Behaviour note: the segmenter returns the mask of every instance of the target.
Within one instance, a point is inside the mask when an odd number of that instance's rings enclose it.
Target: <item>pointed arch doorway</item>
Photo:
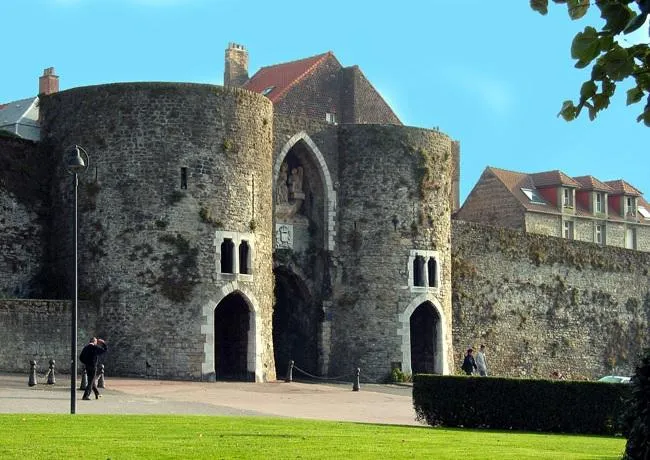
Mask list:
[[[286,377],[289,361],[293,360],[296,366],[314,375],[318,374],[319,354],[318,342],[320,326],[322,319],[322,309],[316,306],[304,282],[293,272],[284,266],[278,266],[274,271],[276,280],[275,293],[276,301],[273,314],[273,338],[276,373],[278,378]]]
[[[251,350],[254,355],[254,337],[255,331],[254,314],[243,296],[237,292],[233,292],[220,301],[214,311],[214,352],[215,374],[216,380],[255,381],[255,374],[249,370]]]
[[[431,374],[436,372],[435,363],[437,340],[437,324],[440,320],[439,316],[430,302],[426,302],[419,305],[412,314],[409,321],[410,332],[411,364],[411,370],[413,374],[418,373],[426,373]]]

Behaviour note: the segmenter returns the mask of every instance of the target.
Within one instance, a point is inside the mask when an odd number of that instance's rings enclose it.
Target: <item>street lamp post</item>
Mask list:
[[[73,176],[74,192],[74,278],[73,301],[71,312],[71,398],[70,414],[75,414],[76,410],[76,391],[77,361],[77,325],[78,303],[78,224],[77,211],[78,181],[78,174],[84,172],[88,168],[89,158],[87,153],[80,145],[75,145],[69,149],[66,161],[66,170]]]

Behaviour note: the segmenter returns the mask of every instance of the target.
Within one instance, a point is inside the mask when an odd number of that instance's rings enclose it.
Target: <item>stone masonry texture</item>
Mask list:
[[[506,229],[453,221],[452,239],[454,342],[457,364],[467,347],[485,343],[491,375],[499,376],[548,378],[555,371],[573,379],[596,378],[606,374],[631,375],[640,352],[650,344],[647,332],[650,324],[650,255],[641,252],[518,232]],[[461,373],[457,365],[455,371]]]
[[[0,136],[0,204],[3,213],[0,222],[0,371],[26,372],[29,359],[69,361],[70,302],[73,283],[73,178],[62,166],[71,147],[81,144],[91,157],[88,169],[79,176],[79,345],[90,335],[106,337],[112,350],[105,358],[108,374],[194,380],[215,380],[216,312],[233,295],[242,297],[249,309],[247,371],[254,367],[255,380],[274,380],[277,369],[275,343],[292,352],[288,337],[274,337],[274,312],[283,311],[295,324],[307,326],[303,368],[330,376],[350,375],[357,366],[368,380],[383,381],[397,364],[409,368],[409,316],[419,304],[432,304],[437,312],[446,371],[457,372],[464,347],[485,342],[493,375],[546,377],[555,370],[574,378],[592,378],[607,373],[630,374],[637,352],[648,343],[650,254],[464,223],[450,218],[457,196],[459,148],[440,131],[406,127],[379,106],[371,86],[357,68],[342,68],[332,55],[317,73],[297,83],[275,109],[267,98],[235,87],[165,83],[128,83],[76,88],[40,98],[42,139],[37,143]],[[304,203],[280,217],[274,188],[283,161],[304,168]],[[221,273],[221,238],[243,238],[251,244],[250,274]],[[432,289],[413,286],[411,257],[418,251],[437,256],[439,281]],[[295,247],[275,249],[277,222],[294,225]],[[340,114],[339,124],[326,123],[323,108]],[[584,238],[594,231],[588,226],[575,228]],[[608,241],[624,234],[608,226]],[[512,220],[510,225],[519,229],[525,222]],[[543,219],[525,225],[548,225]]]

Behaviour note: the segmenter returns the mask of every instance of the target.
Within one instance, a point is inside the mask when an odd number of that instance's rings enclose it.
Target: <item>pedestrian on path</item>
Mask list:
[[[485,352],[485,345],[481,344],[475,360],[477,368],[479,375],[483,377],[487,377],[487,366]]]
[[[477,367],[475,360],[473,356],[473,349],[469,347],[466,354],[461,368],[466,374],[467,375],[472,375],[472,374]]]
[[[95,399],[99,399],[101,397],[97,385],[97,366],[99,356],[107,351],[107,345],[103,339],[92,337],[87,345],[82,350],[80,357],[80,361],[84,364],[87,377],[87,384],[82,399],[85,400],[90,400],[90,396],[91,390],[95,395]]]

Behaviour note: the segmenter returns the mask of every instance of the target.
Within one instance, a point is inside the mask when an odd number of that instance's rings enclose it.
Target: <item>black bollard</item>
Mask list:
[[[55,376],[54,368],[55,364],[55,360],[51,359],[49,362],[49,367],[47,379],[47,384],[52,385],[56,383]]]
[[[292,373],[294,365],[294,361],[292,360],[290,360],[287,372],[287,375],[285,379],[285,382],[289,383],[292,382]]]
[[[34,360],[30,360],[30,372],[28,385],[31,387],[31,386],[35,386],[37,384],[36,373],[36,361]]]
[[[85,365],[82,371],[81,382],[79,389],[80,390],[85,390],[88,384],[88,380],[86,371],[85,370]]]
[[[353,391],[360,391],[360,368],[356,368],[356,373],[353,385]]]
[[[104,379],[104,364],[100,364],[99,369],[99,376],[97,386],[99,388],[105,388]]]

